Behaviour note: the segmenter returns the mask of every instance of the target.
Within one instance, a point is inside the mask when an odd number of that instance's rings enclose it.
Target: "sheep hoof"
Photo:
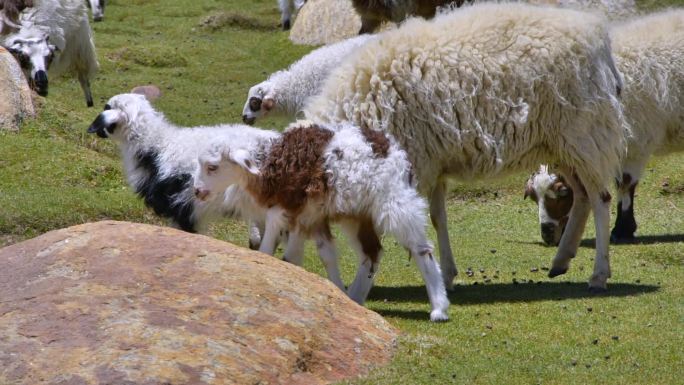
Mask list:
[[[282,27],[283,31],[286,31],[290,29],[291,28],[291,24],[290,20],[285,20],[284,22],[283,20]]]
[[[548,274],[549,279],[550,278],[553,278],[557,276],[565,274],[568,270],[568,268],[566,267],[561,268],[557,267],[552,267]]]
[[[607,288],[603,287],[600,287],[590,286],[588,289],[591,294],[602,294],[607,292]]]
[[[430,312],[430,320],[433,322],[445,322],[449,320],[449,318],[445,311],[437,309]]]
[[[249,243],[249,248],[252,250],[258,250],[260,246],[260,243],[250,240]]]

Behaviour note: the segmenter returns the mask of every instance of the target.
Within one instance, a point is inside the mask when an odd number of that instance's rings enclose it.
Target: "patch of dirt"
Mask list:
[[[187,65],[187,59],[176,50],[169,47],[146,47],[145,49],[130,47],[123,47],[107,55],[108,59],[118,64],[122,64],[127,62],[154,68],[166,68],[183,67]]]
[[[265,31],[277,30],[279,26],[266,23],[258,19],[234,12],[218,11],[205,16],[200,22],[199,27],[213,31],[218,31],[226,28],[233,27],[250,30]]]

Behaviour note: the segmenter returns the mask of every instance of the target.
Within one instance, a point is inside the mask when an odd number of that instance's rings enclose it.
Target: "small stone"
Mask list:
[[[481,335],[483,337],[485,337],[487,334],[488,333],[482,332]]]
[[[576,366],[578,362],[576,361],[578,360],[574,359],[571,361],[571,365],[574,366]]]
[[[537,272],[540,270],[536,267],[532,267],[530,270],[530,272]]]
[[[649,323],[645,326],[650,327],[654,326],[653,325],[652,323]]]
[[[549,271],[549,268],[545,266],[544,266],[540,268],[542,269],[540,270],[545,271]]]
[[[484,268],[480,268],[479,271],[480,273],[484,273],[485,272]]]
[[[598,339],[594,339],[592,342],[592,344],[597,345],[598,345],[599,341]]]
[[[591,307],[587,307],[587,312],[592,312],[593,310],[593,308]]]
[[[490,253],[494,254],[498,251],[496,249],[492,248],[491,250],[490,248]]]
[[[619,336],[615,335],[611,337],[613,339],[611,340],[617,341],[619,340]]]

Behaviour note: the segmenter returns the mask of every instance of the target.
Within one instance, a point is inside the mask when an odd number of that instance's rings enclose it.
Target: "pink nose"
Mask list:
[[[195,189],[195,195],[198,199],[203,200],[204,200],[208,197],[209,193],[209,191],[204,189],[196,188]]]

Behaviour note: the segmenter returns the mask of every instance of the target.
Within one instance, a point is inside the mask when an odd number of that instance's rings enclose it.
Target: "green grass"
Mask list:
[[[379,312],[402,331],[395,361],[352,384],[444,384],[451,383],[560,384],[682,384],[684,353],[684,276],[684,153],[652,159],[638,190],[637,211],[641,244],[612,246],[612,274],[607,295],[589,296],[585,285],[592,269],[593,223],[589,224],[581,250],[567,275],[551,280],[544,276],[555,250],[540,245],[535,207],[521,196],[527,172],[486,183],[452,183],[448,206],[452,246],[461,272],[470,266],[475,272],[474,278],[460,274],[451,298],[450,322],[436,325],[427,321],[429,306],[418,270],[391,238],[383,240],[386,250],[382,267],[366,307]],[[44,100],[38,119],[26,122],[19,133],[0,133],[0,247],[58,228],[107,218],[163,224],[141,204],[125,183],[116,146],[86,133],[86,129],[110,96],[150,82],[159,86],[165,95],[155,104],[173,121],[184,126],[239,121],[247,88],[310,51],[311,47],[293,46],[278,26],[279,14],[274,0],[145,0],[110,0],[105,21],[94,25],[101,71],[92,84],[97,108],[87,109],[77,81],[52,79],[50,98]],[[235,222],[222,222],[211,228],[214,236],[246,246],[246,226]],[[356,260],[340,238],[343,277],[347,283],[353,278]],[[311,245],[307,247],[305,269],[324,274]],[[652,9],[682,0],[645,0],[639,6]],[[283,128],[285,120],[265,119],[260,124],[266,128]]]

